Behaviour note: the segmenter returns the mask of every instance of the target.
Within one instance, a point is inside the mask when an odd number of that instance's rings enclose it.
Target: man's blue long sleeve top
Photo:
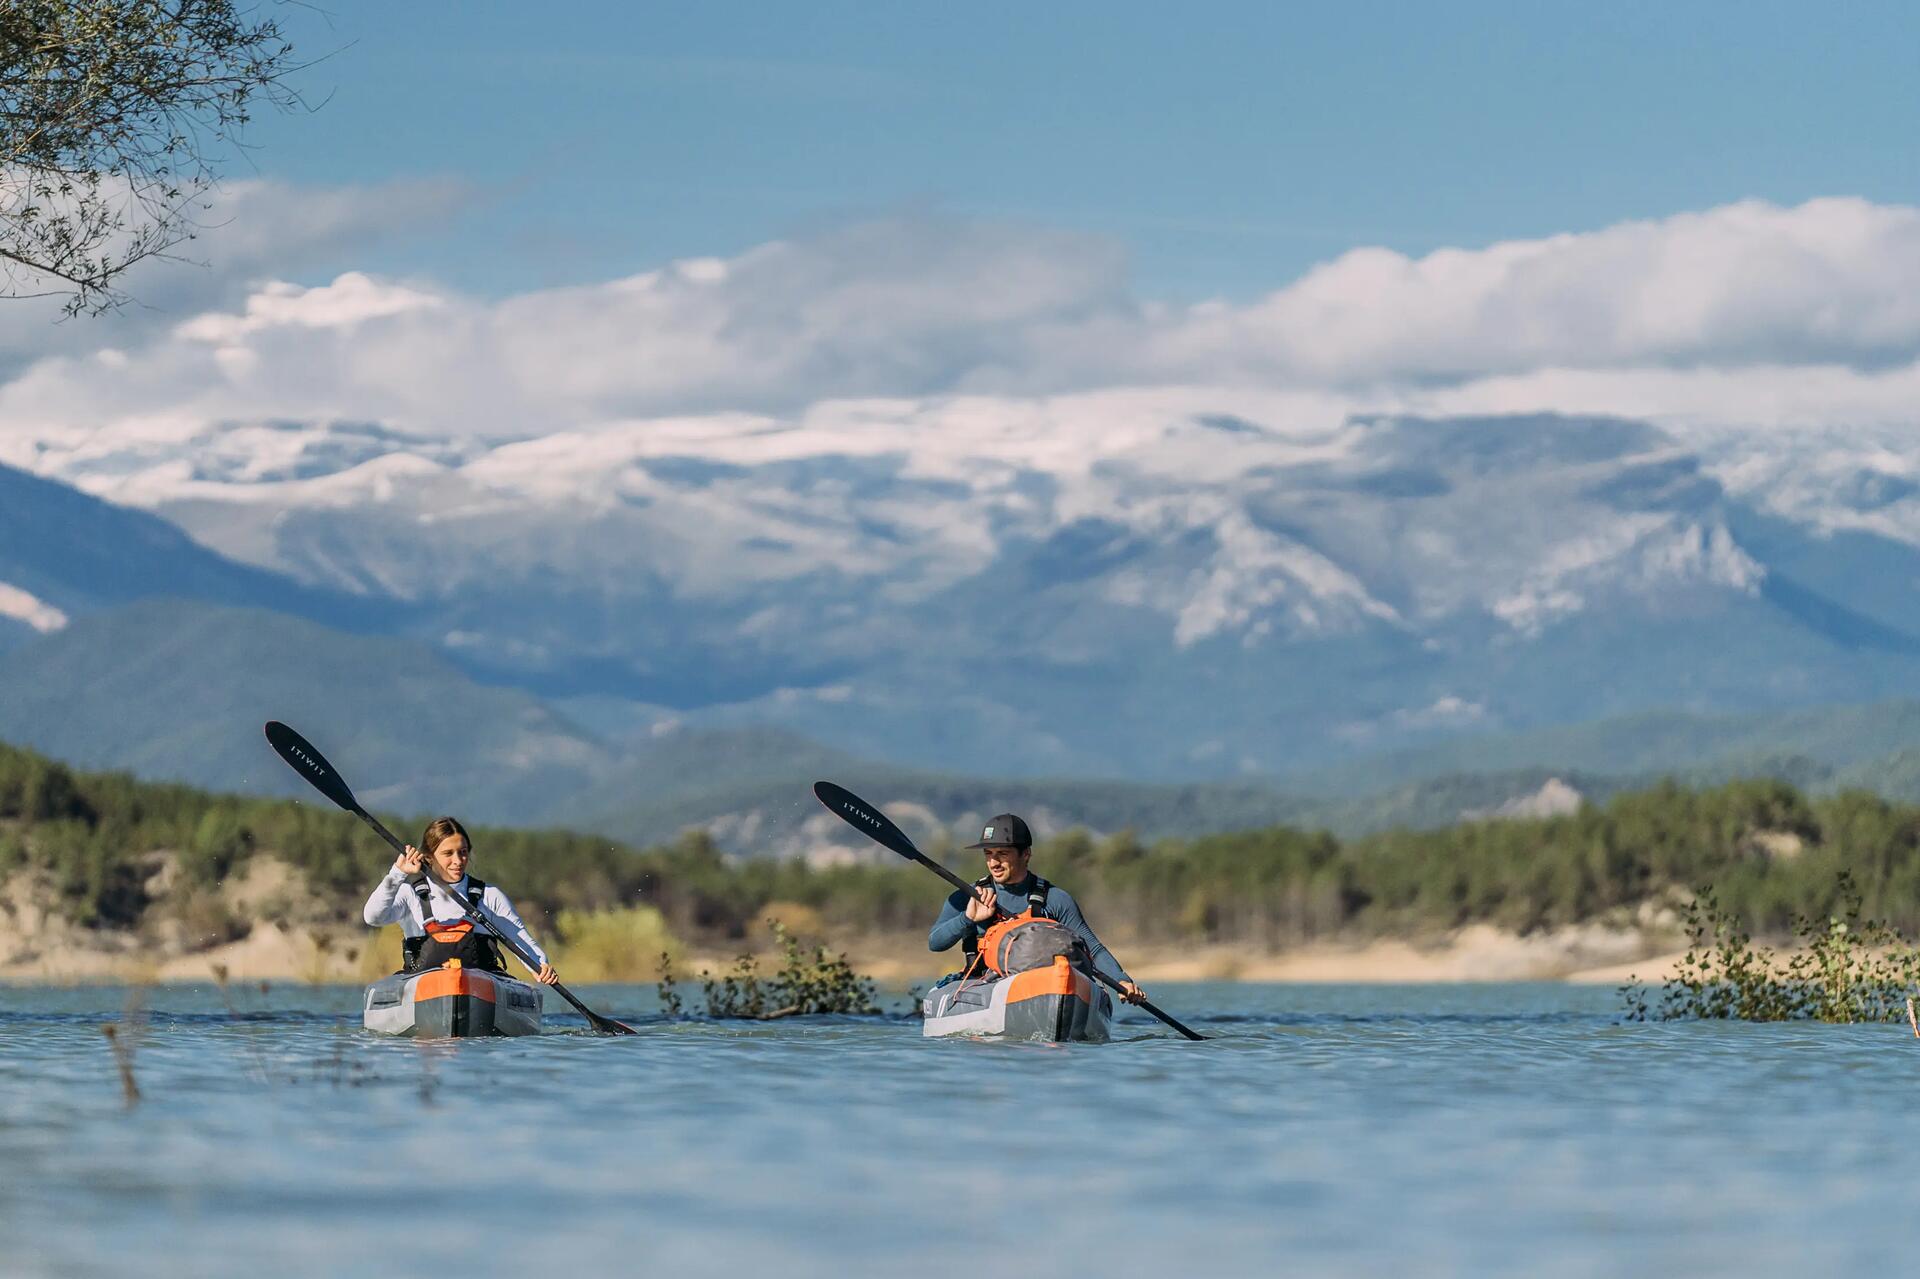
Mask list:
[[[1123,982],[1131,980],[1087,923],[1077,903],[1070,893],[1056,885],[1050,885],[1045,914],[1069,929],[1086,945],[1094,966],[1109,978]],[[928,943],[931,951],[938,952],[949,949],[970,934],[978,938],[988,925],[977,925],[966,917],[965,910],[970,894],[955,890],[948,898],[929,934]],[[994,885],[998,906],[1008,917],[1027,911],[1031,880],[1030,876],[1016,886]]]

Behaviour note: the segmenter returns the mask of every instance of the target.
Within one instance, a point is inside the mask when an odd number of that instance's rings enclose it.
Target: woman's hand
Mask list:
[[[420,872],[423,861],[423,856],[420,850],[411,845],[406,845],[403,853],[397,858],[393,868],[410,877]]]
[[[539,984],[548,985],[553,985],[557,983],[558,979],[557,973],[550,963],[543,963],[534,978]]]
[[[968,901],[965,912],[967,919],[977,923],[984,923],[993,919],[997,913],[997,901],[995,890],[990,886],[982,886],[974,889],[974,896]]]

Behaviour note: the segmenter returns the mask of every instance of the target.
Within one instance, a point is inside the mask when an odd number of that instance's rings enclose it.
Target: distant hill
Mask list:
[[[547,808],[555,794],[576,792],[603,764],[600,744],[524,692],[478,686],[427,647],[408,641],[347,635],[280,613],[156,599],[77,617],[62,631],[21,644],[0,661],[0,697],[6,738],[80,767],[126,769],[140,776],[253,793],[301,794],[303,785],[265,745],[260,728],[269,717],[291,721],[340,764],[364,801],[402,810],[459,810],[492,821],[515,821]]]
[[[1149,839],[1184,833],[1214,833],[1282,822],[1317,825],[1332,812],[1254,784],[1161,784],[1073,779],[990,779],[917,772],[850,760],[833,762],[830,753],[747,781],[718,780],[679,791],[626,793],[602,786],[610,802],[600,810],[584,810],[584,826],[635,842],[657,841],[691,825],[706,828],[723,848],[747,848],[766,855],[802,856],[837,847],[850,855],[874,856],[874,848],[823,810],[811,796],[813,781],[836,780],[886,809],[932,848],[1003,810],[1022,813],[1041,836],[1081,827],[1104,833],[1132,830]]]
[[[1899,799],[1920,798],[1920,703],[1903,701],[1746,716],[1645,714],[1532,733],[1467,736],[1439,748],[1386,754],[1311,773],[1220,782],[1160,782],[1036,776],[998,778],[881,763],[778,727],[676,728],[660,722],[624,726],[606,709],[593,732],[524,691],[481,684],[430,647],[410,640],[352,635],[272,612],[177,600],[152,600],[80,614],[55,633],[30,637],[0,659],[0,733],[75,765],[245,792],[300,795],[300,784],[264,747],[258,730],[268,717],[292,721],[338,760],[370,803],[417,812],[453,811],[501,824],[572,827],[643,844],[668,839],[689,826],[707,829],[724,849],[755,856],[872,856],[870,849],[811,801],[811,782],[831,777],[894,811],[916,836],[937,844],[1007,808],[1025,814],[1040,832],[1131,830],[1149,840],[1286,824],[1356,836],[1393,827],[1445,827],[1468,814],[1504,812],[1556,780],[1595,802],[1667,775],[1697,786],[1747,776],[1774,776],[1819,793],[1853,785]]]
[[[1104,835],[1128,830],[1148,841],[1284,825],[1354,837],[1396,828],[1435,829],[1527,799],[1556,781],[1594,802],[1655,782],[1661,774],[1605,775],[1541,768],[1429,777],[1355,796],[1311,795],[1260,782],[1163,784],[1077,779],[992,779],[918,772],[856,761],[822,767],[817,757],[743,782],[713,782],[683,790],[652,793],[602,783],[607,806],[549,816],[549,823],[581,826],[635,842],[657,841],[693,825],[708,830],[722,847],[775,856],[812,855],[832,846],[851,854],[871,854],[870,847],[819,808],[809,793],[814,779],[835,780],[885,809],[917,839],[938,841],[964,834],[993,813],[1011,810],[1025,816],[1040,837],[1079,827]],[[1704,780],[1723,780],[1719,773],[1702,773]]]
[[[365,800],[391,809],[462,812],[487,821],[591,830],[638,842],[664,840],[692,825],[712,830],[724,847],[761,855],[867,850],[813,803],[810,784],[829,777],[918,817],[922,832],[936,840],[1008,808],[1024,813],[1042,832],[1134,830],[1145,838],[1218,832],[1286,822],[1358,832],[1395,824],[1444,825],[1472,806],[1491,806],[1537,788],[1545,778],[1529,771],[1422,781],[1376,795],[1324,800],[1290,794],[1267,782],[1152,784],[1119,780],[971,777],[884,765],[779,729],[679,729],[612,744],[523,692],[479,684],[430,649],[411,641],[346,634],[271,612],[158,599],[81,615],[59,633],[33,638],[0,661],[0,698],[9,739],[80,767],[124,769],[143,777],[245,792],[304,796],[300,783],[262,744],[259,726],[269,717],[293,722],[342,765]]]
[[[80,767],[125,769],[143,777],[246,792],[305,796],[300,783],[264,746],[259,729],[268,717],[293,722],[346,770],[364,800],[395,810],[461,812],[482,820],[523,825],[562,825],[642,841],[666,839],[688,826],[714,826],[746,852],[795,851],[806,819],[824,815],[810,797],[812,781],[833,776],[927,808],[945,825],[961,825],[1006,806],[1021,805],[1047,828],[1138,829],[1149,835],[1221,830],[1276,821],[1305,809],[1261,784],[1158,786],[1127,782],[1047,781],[996,782],[890,768],[776,729],[679,730],[621,745],[605,743],[523,691],[479,684],[433,651],[412,641],[347,634],[271,612],[156,599],[82,615],[60,631],[25,642],[0,662],[0,697],[8,739]]]
[[[836,834],[829,825],[801,833],[816,815],[806,785],[828,776],[883,805],[928,814],[927,832],[963,829],[992,813],[1012,808],[1051,832],[1078,825],[1105,833],[1129,828],[1149,838],[1286,824],[1354,837],[1393,828],[1433,829],[1526,802],[1555,781],[1596,803],[1669,777],[1688,786],[1710,786],[1742,778],[1775,778],[1816,793],[1862,788],[1901,802],[1920,802],[1920,702],[1896,701],[1738,716],[1655,712],[1536,732],[1471,736],[1428,750],[1397,752],[1313,772],[1237,782],[1158,784],[1067,778],[991,779],[885,766],[773,731],[669,734],[597,785],[579,811],[584,825],[636,841],[659,840],[688,825],[707,826],[725,846],[751,845],[765,851],[798,852]]]
[[[1705,782],[1737,776],[1774,776],[1811,786],[1894,773],[1878,763],[1920,748],[1920,701],[1892,701],[1737,715],[1660,711],[1529,732],[1465,736],[1436,747],[1392,752],[1275,779],[1281,788],[1328,796],[1358,796],[1436,777],[1541,768],[1632,779],[1674,772]]]

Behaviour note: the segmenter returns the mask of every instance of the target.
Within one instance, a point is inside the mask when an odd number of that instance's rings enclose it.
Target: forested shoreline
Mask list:
[[[1097,838],[1078,830],[1042,842],[1035,867],[1074,890],[1101,924],[1140,941],[1244,944],[1273,950],[1320,940],[1440,931],[1482,921],[1516,933],[1623,916],[1647,901],[1677,900],[1711,883],[1723,908],[1761,937],[1782,935],[1796,916],[1833,908],[1837,872],[1848,869],[1869,913],[1913,934],[1920,923],[1920,811],[1856,791],[1812,800],[1783,782],[1756,779],[1696,790],[1666,783],[1553,819],[1474,821],[1442,830],[1394,832],[1353,840],[1283,827],[1145,844],[1125,832]],[[211,935],[240,936],[253,921],[212,917],[207,904],[223,881],[265,855],[290,867],[304,899],[350,918],[385,863],[384,852],[352,817],[309,803],[224,795],[68,768],[31,752],[0,746],[0,879],[28,871],[66,919],[93,929],[129,931],[159,915],[194,916]],[[483,871],[535,916],[653,907],[677,939],[718,948],[756,934],[770,904],[803,905],[835,936],[924,929],[939,891],[926,874],[904,864],[813,868],[799,862],[733,859],[698,832],[661,847],[633,848],[587,833],[490,828],[474,831]],[[950,847],[927,850],[972,875],[974,855]],[[173,868],[156,890],[153,863],[168,854]],[[399,817],[393,828],[409,832],[421,821]]]

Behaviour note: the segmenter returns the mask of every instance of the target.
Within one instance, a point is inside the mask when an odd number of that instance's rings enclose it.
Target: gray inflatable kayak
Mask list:
[[[398,974],[374,982],[365,992],[363,1023],[366,1029],[386,1034],[424,1038],[538,1035],[541,1030],[543,992],[539,986],[498,973],[460,967],[451,966]]]
[[[1046,966],[1002,976],[990,973],[971,979],[951,978],[934,987],[923,1000],[923,1036],[930,1037],[957,1035],[1043,1042],[1108,1042],[1113,1010],[1110,995],[1089,976],[1061,956]]]

